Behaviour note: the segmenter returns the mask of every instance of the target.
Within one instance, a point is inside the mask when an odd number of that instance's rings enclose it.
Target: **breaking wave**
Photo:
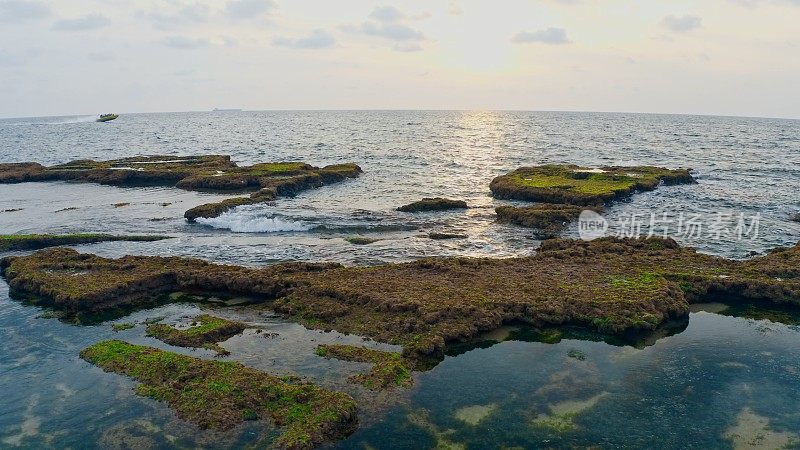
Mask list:
[[[282,218],[281,217],[249,216],[227,212],[215,218],[197,218],[197,223],[219,229],[227,229],[233,232],[248,233],[296,232],[310,231],[314,226],[305,223]]]

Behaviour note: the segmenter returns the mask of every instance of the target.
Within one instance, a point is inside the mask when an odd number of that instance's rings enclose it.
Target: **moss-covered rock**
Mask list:
[[[669,169],[647,166],[625,167],[605,167],[594,169],[572,165],[545,165],[530,167],[522,167],[508,174],[497,177],[489,185],[494,197],[501,199],[513,199],[562,204],[587,205],[601,205],[610,201],[631,195],[635,191],[653,190],[660,184],[683,184],[696,182],[687,169]]]
[[[528,207],[500,206],[495,209],[498,221],[504,223],[509,223],[529,228],[536,229],[538,234],[544,238],[552,238],[557,236],[566,227],[568,223],[578,218],[583,210],[590,209],[596,212],[602,211],[599,207],[585,207],[573,205],[543,203]]]
[[[367,374],[359,374],[351,377],[351,381],[361,384],[369,389],[378,390],[394,386],[405,387],[410,387],[413,382],[411,375],[411,368],[414,363],[402,357],[400,353],[382,351],[349,345],[333,344],[323,344],[318,346],[316,352],[319,356],[347,361],[370,363],[374,364]]]
[[[0,251],[31,250],[35,250],[49,247],[113,241],[128,241],[149,242],[172,238],[170,236],[146,235],[142,236],[134,235],[114,235],[95,233],[79,233],[75,234],[54,235],[52,234],[22,234],[0,235]]]
[[[351,236],[344,238],[344,240],[354,245],[368,245],[379,241],[382,239],[376,238],[372,238],[361,236]]]
[[[156,338],[170,345],[195,348],[207,348],[215,351],[220,355],[225,355],[229,353],[217,343],[239,334],[248,327],[242,323],[228,320],[206,314],[202,314],[194,318],[187,329],[179,329],[170,325],[158,323],[147,325],[146,334]]]
[[[274,444],[277,448],[306,449],[348,435],[356,426],[356,403],[346,394],[327,390],[309,383],[294,384],[235,362],[210,361],[110,339],[82,350],[81,357],[106,371],[130,376],[141,384],[136,388],[137,393],[167,403],[181,418],[204,428],[228,429],[246,420],[267,420],[285,429]]]
[[[273,192],[270,194],[262,193],[260,200],[254,202],[250,197],[236,197],[223,200],[219,202],[204,204],[191,208],[184,213],[184,217],[190,222],[194,222],[199,218],[210,218],[217,217],[226,212],[238,206],[246,205],[274,200],[276,197]]]
[[[467,209],[468,207],[467,203],[462,200],[456,200],[439,197],[433,198],[426,198],[397,208],[398,211],[405,212],[413,212],[436,211],[459,209]]]
[[[293,196],[303,191],[343,181],[349,178],[358,177],[362,171],[359,166],[352,164],[338,164],[324,167],[320,169],[306,165],[302,165],[302,172],[298,166],[297,171],[285,173],[278,172],[273,175],[263,175],[261,170],[258,176],[250,174],[246,176],[252,178],[245,189],[254,188],[259,189],[247,197],[236,197],[219,202],[201,205],[186,211],[184,216],[188,221],[192,222],[199,218],[209,218],[216,217],[237,206],[267,202],[272,201],[281,196]]]
[[[46,167],[36,163],[12,163],[0,164],[0,183],[61,180],[96,183],[119,186],[157,185],[172,186],[188,190],[219,192],[253,192],[250,196],[235,198],[193,208],[186,212],[185,216],[190,222],[200,217],[215,217],[236,206],[270,201],[280,196],[292,196],[301,191],[315,188],[356,177],[361,173],[360,167],[354,164],[340,164],[319,168],[300,162],[285,162],[263,163],[239,167],[226,155],[182,156],[155,155],[126,158],[105,161],[77,160],[69,163]]]
[[[155,306],[174,301],[167,294],[180,291],[194,291],[213,293],[243,294],[255,300],[266,300],[285,295],[292,284],[287,277],[292,271],[312,272],[338,266],[334,264],[286,263],[259,269],[218,265],[196,259],[173,257],[127,256],[117,259],[108,259],[89,254],[82,254],[70,248],[57,248],[37,252],[27,257],[6,257],[0,261],[0,270],[10,285],[12,294],[41,305],[53,307],[66,313],[80,323],[90,323],[122,315],[133,310]]]
[[[135,328],[136,325],[132,323],[118,323],[116,324],[112,324],[112,330],[116,332],[124,331],[126,330]]]
[[[409,263],[362,267],[345,267],[328,264],[281,264],[259,269],[211,264],[194,259],[130,256],[115,260],[80,254],[70,249],[48,249],[28,256],[4,258],[0,263],[15,298],[34,296],[60,309],[77,312],[113,310],[122,306],[146,307],[160,300],[164,293],[180,290],[231,293],[273,300],[268,307],[311,328],[328,329],[370,337],[379,341],[403,345],[406,357],[442,352],[448,342],[459,342],[516,320],[537,326],[572,324],[588,326],[604,332],[621,334],[651,330],[671,317],[688,315],[689,304],[718,296],[800,305],[800,247],[781,249],[747,261],[730,260],[694,252],[668,239],[626,239],[604,238],[593,241],[553,240],[543,242],[538,253],[533,257],[500,259],[476,258],[430,258]]]

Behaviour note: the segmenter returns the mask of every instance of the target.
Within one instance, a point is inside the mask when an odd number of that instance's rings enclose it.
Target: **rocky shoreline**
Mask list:
[[[103,161],[79,160],[47,167],[33,162],[0,164],[0,183],[14,183],[38,181],[65,181],[95,183],[124,187],[149,185],[172,186],[186,190],[222,193],[253,192],[250,196],[227,199],[220,202],[201,205],[186,211],[184,217],[191,222],[199,218],[209,218],[216,217],[237,206],[272,201],[281,196],[292,196],[304,190],[313,189],[359,176],[362,171],[356,164],[341,164],[318,168],[302,162],[283,162],[263,163],[239,167],[226,155],[183,156],[153,155]]]
[[[0,235],[0,252],[9,251],[37,250],[49,247],[116,241],[143,242],[152,242],[171,238],[170,236],[148,235],[114,235],[98,233],[77,233],[73,234],[56,235],[52,234],[26,234]]]
[[[311,329],[335,331],[402,347],[401,351],[384,351],[355,345],[317,344],[318,357],[371,364],[370,368],[347,379],[371,392],[412,387],[414,371],[427,370],[448,355],[456,354],[482,337],[512,323],[544,329],[580,328],[622,338],[660,330],[670,322],[686,323],[691,304],[709,302],[721,296],[736,301],[800,306],[800,244],[746,260],[733,260],[699,253],[668,238],[628,239],[604,238],[591,241],[552,239],[543,242],[534,256],[502,259],[451,257],[427,258],[412,262],[353,267],[332,263],[290,262],[255,268],[211,263],[200,259],[151,256],[125,256],[114,260],[61,247],[0,259],[0,274],[9,284],[11,298],[61,311],[68,322],[92,324],[173,302],[200,301],[205,297],[246,297],[251,304],[237,303],[238,308],[269,311]],[[288,376],[268,374],[234,362],[203,359],[110,339],[83,349],[81,357],[106,371],[126,375],[138,381],[137,393],[168,403],[180,418],[204,428],[228,429],[248,420],[266,420],[284,431],[273,444],[280,448],[311,448],[347,435],[357,427],[357,407],[352,397]],[[252,193],[186,210],[186,220],[217,216],[236,206],[267,201],[359,176],[361,169],[354,163],[317,168],[304,163],[267,163],[238,168],[227,156],[194,157],[151,156],[98,162],[89,160],[48,167],[32,163],[0,164],[0,182],[65,180],[127,186],[156,183],[190,190]],[[497,221],[536,229],[540,237],[554,238],[585,209],[601,212],[604,204],[662,184],[695,183],[689,171],[649,167],[607,167],[592,169],[567,164],[521,168],[493,180],[490,187],[495,198],[542,202],[525,207],[507,205],[496,207]],[[219,343],[248,329],[245,323],[204,314],[192,318],[188,327],[149,322],[145,334],[173,346],[213,350],[220,358],[228,353]],[[87,235],[22,235],[7,237],[16,250],[111,240],[154,240],[162,237]],[[429,197],[397,209],[405,213],[469,208],[465,201]],[[378,240],[360,235],[344,238],[353,245],[368,245]],[[459,234],[430,232],[430,239],[465,238]],[[565,335],[559,332],[543,339],[559,340]]]
[[[441,353],[450,342],[459,342],[511,321],[555,325],[575,323],[619,334],[652,329],[670,317],[687,315],[690,304],[710,295],[726,294],[732,297],[786,303],[800,303],[800,284],[797,280],[800,248],[779,249],[763,257],[740,261],[706,255],[678,246],[672,239],[623,239],[605,238],[589,242],[566,240],[545,241],[536,256],[510,259],[432,258],[406,263],[367,267],[344,267],[337,264],[288,263],[259,268],[218,265],[195,259],[136,256],[108,259],[63,248],[42,251],[26,256],[3,258],[0,267],[15,296],[57,308],[81,318],[148,307],[172,301],[167,294],[178,291],[222,293],[251,296],[268,304],[271,309],[311,328],[327,329],[369,337],[379,341],[403,345],[408,357]]]

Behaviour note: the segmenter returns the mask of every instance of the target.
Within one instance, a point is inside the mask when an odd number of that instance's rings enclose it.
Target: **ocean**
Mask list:
[[[258,266],[284,261],[331,261],[353,266],[400,262],[431,256],[509,257],[532,255],[541,241],[530,229],[496,223],[494,207],[515,202],[492,199],[488,186],[493,178],[521,166],[554,163],[586,165],[649,165],[692,169],[698,184],[662,187],[613,204],[605,212],[611,235],[667,235],[702,252],[733,258],[745,258],[800,241],[800,224],[789,219],[800,210],[800,120],[668,115],[548,112],[436,111],[222,111],[210,112],[123,114],[113,122],[97,124],[92,116],[0,119],[0,163],[30,161],[53,164],[79,159],[113,159],[127,156],[225,154],[240,164],[274,161],[304,161],[317,166],[354,161],[365,170],[361,177],[268,203],[242,207],[192,225],[183,220],[183,211],[227,196],[159,187],[122,188],[61,182],[0,185],[0,228],[2,234],[95,232],[168,234],[175,239],[138,243],[112,242],[77,246],[78,250],[113,257],[131,254],[192,256],[218,262]],[[315,357],[312,349],[319,342],[358,342],[357,337],[311,331],[268,314],[256,316],[237,308],[215,311],[279,333],[271,342],[247,333],[222,344],[232,352],[230,358],[272,373],[297,373],[329,387],[347,390],[361,403],[361,426],[352,437],[332,445],[345,448],[421,448],[445,445],[479,448],[598,445],[604,448],[704,448],[733,446],[733,434],[762,433],[770,443],[800,442],[798,359],[800,355],[800,322],[794,314],[741,312],[714,305],[694,310],[688,322],[634,346],[580,333],[546,344],[518,327],[445,358],[436,368],[416,375],[414,388],[405,393],[375,398],[342,381],[362,366]],[[111,336],[165,348],[169,346],[144,335],[143,326],[116,333],[107,325],[79,326],[64,324],[41,309],[9,299],[7,284],[0,283],[0,431],[1,446],[106,448],[137,443],[155,448],[260,446],[275,433],[253,424],[227,432],[200,431],[176,418],[165,405],[134,395],[130,379],[101,371],[78,358],[80,349]],[[469,210],[411,214],[394,209],[426,196],[467,200]],[[176,304],[138,313],[123,321],[175,320],[208,308],[203,305]],[[353,245],[344,239],[357,235],[379,240],[369,245]],[[464,239],[432,240],[431,232],[464,234]],[[172,350],[208,358],[210,351]],[[687,232],[683,219],[702,224]],[[569,227],[564,236],[578,237],[577,227]]]

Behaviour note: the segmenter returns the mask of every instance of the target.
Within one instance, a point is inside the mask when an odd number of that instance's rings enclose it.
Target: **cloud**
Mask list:
[[[384,38],[395,41],[423,41],[425,37],[423,33],[407,25],[396,23],[376,23],[371,21],[367,21],[360,26],[360,31],[365,34]]]
[[[404,19],[405,15],[400,11],[396,8],[392,6],[383,6],[375,9],[369,16],[369,18],[379,21],[384,22],[398,22]]]
[[[298,38],[290,38],[278,37],[273,40],[273,44],[280,46],[299,49],[319,49],[332,47],[336,44],[336,40],[333,35],[321,29],[317,29],[312,31],[306,36]]]
[[[695,15],[688,15],[680,16],[670,15],[663,18],[660,23],[661,26],[673,32],[679,33],[688,32],[702,26],[702,18]]]
[[[98,14],[93,14],[86,16],[60,20],[54,23],[53,28],[54,30],[65,31],[80,31],[95,30],[106,26],[110,24],[110,20],[105,16]]]
[[[277,5],[274,0],[228,0],[226,7],[226,11],[231,18],[238,20],[252,18],[262,15],[271,11],[277,7]]]
[[[346,31],[358,33],[366,35],[386,39],[398,43],[405,43],[402,45],[394,45],[394,50],[405,51],[411,47],[415,51],[421,49],[418,43],[427,40],[426,36],[420,31],[403,22],[413,19],[407,16],[397,9],[391,6],[378,7],[371,13],[366,21],[358,25],[349,25],[341,27]],[[417,43],[414,47],[410,43]]]
[[[189,50],[197,49],[209,46],[209,43],[206,39],[196,38],[192,38],[184,36],[170,36],[162,39],[161,43],[165,46],[178,49]]]
[[[567,36],[566,29],[550,27],[546,29],[529,32],[525,31],[515,34],[512,38],[512,42],[517,44],[540,43],[550,45],[562,45],[572,43]]]
[[[177,26],[193,23],[201,23],[206,21],[209,17],[210,9],[207,5],[199,3],[194,3],[183,6],[174,13],[165,13],[161,11],[141,11],[137,13],[137,17],[143,18],[152,22],[157,29],[166,30],[170,30]]]
[[[5,23],[14,23],[39,19],[49,16],[50,10],[48,6],[42,2],[38,1],[24,0],[4,0],[0,2],[0,22]]]

